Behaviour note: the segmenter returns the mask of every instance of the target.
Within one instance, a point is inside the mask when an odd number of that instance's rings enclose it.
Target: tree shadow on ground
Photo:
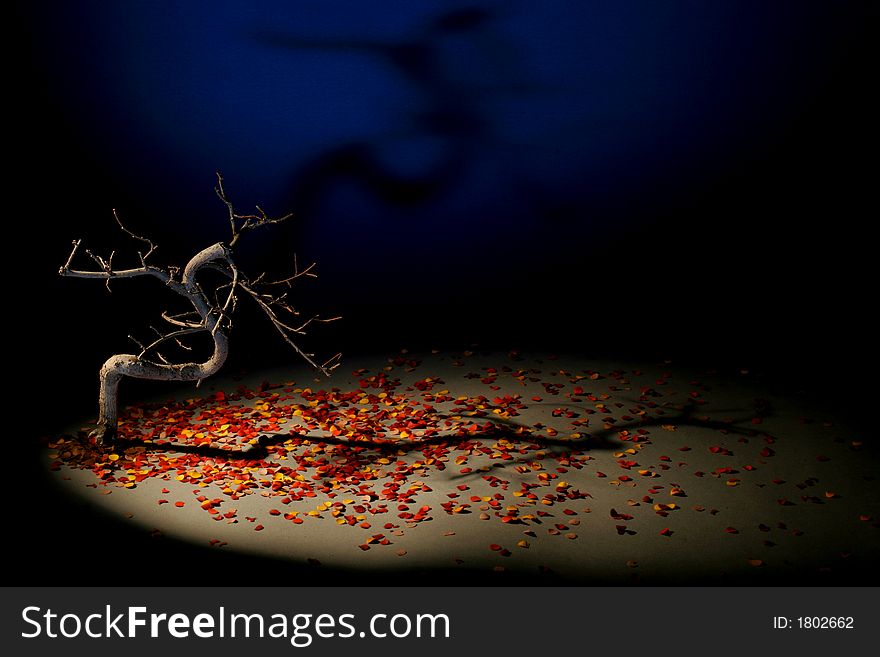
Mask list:
[[[528,449],[523,453],[513,454],[492,464],[491,469],[504,469],[534,461],[538,453],[545,450],[557,458],[594,451],[620,450],[633,443],[621,437],[623,433],[665,425],[694,427],[727,434],[754,436],[759,432],[751,425],[753,417],[771,417],[774,411],[768,402],[756,400],[754,409],[720,409],[721,412],[735,412],[739,417],[715,420],[699,415],[700,404],[692,401],[673,407],[662,407],[664,411],[676,411],[658,416],[645,416],[632,421],[607,423],[579,438],[552,436],[536,434],[531,426],[500,416],[475,418],[481,422],[478,431],[465,435],[442,433],[414,440],[402,441],[378,437],[351,439],[339,436],[298,433],[262,433],[255,442],[244,447],[230,448],[207,444],[189,444],[173,442],[152,442],[133,439],[118,439],[112,446],[113,450],[141,449],[150,452],[171,452],[227,461],[262,461],[273,455],[285,457],[291,441],[299,445],[332,445],[337,448],[327,458],[329,469],[322,478],[332,478],[338,465],[344,464],[347,471],[354,464],[360,468],[379,467],[379,460],[427,450],[460,449],[502,440]],[[456,479],[483,475],[487,468],[476,468],[472,472],[452,475]],[[437,420],[449,419],[450,415],[438,414]],[[82,431],[78,437],[80,441],[86,440],[86,434]],[[562,403],[553,405],[575,407],[579,405]]]

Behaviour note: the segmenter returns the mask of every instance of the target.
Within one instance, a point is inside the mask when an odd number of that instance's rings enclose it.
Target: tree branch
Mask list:
[[[168,334],[163,335],[155,329],[153,330],[160,334],[160,337],[150,344],[145,347],[139,343],[142,349],[141,353],[136,357],[139,359],[143,358],[148,352],[154,349],[165,341],[173,339],[180,347],[188,351],[192,349],[178,340],[180,336],[206,331],[208,329],[204,326],[193,327],[181,329]]]
[[[113,215],[117,222],[117,223],[121,230],[136,240],[146,243],[150,247],[146,254],[142,254],[139,250],[138,255],[143,266],[146,266],[146,260],[157,248],[150,240],[144,237],[137,235],[125,227],[122,223],[115,208],[113,210]]]
[[[190,311],[173,315],[169,315],[164,310],[161,315],[164,320],[173,325],[189,328],[196,328],[203,327],[203,323],[189,322],[178,319],[182,317],[194,316],[198,317],[198,313],[195,311]]]
[[[226,206],[232,235],[229,246],[234,247],[243,233],[254,228],[280,223],[292,217],[292,213],[277,217],[269,217],[260,206],[256,206],[257,214],[243,215],[236,212],[233,204],[229,199],[224,188],[222,173],[216,171],[217,183],[215,190],[217,195]]]

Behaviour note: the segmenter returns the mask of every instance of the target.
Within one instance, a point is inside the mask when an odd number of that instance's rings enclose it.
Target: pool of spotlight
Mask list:
[[[613,363],[568,356],[459,352],[365,357],[345,362],[331,379],[316,380],[307,369],[267,371],[238,380],[220,376],[170,399],[163,398],[130,404],[123,413],[122,442],[112,449],[96,448],[71,432],[51,439],[44,458],[61,495],[75,497],[143,534],[145,541],[169,541],[219,552],[350,573],[355,584],[359,573],[385,573],[391,581],[404,581],[413,573],[491,573],[503,582],[535,577],[568,583],[820,583],[875,575],[880,507],[873,493],[878,450],[863,434],[826,410],[807,407],[795,396],[775,393],[747,373],[698,372],[669,363]]]

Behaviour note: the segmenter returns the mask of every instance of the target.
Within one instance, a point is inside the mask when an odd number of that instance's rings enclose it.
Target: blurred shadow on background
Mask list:
[[[399,208],[416,208],[434,203],[461,184],[474,160],[486,156],[498,160],[505,146],[492,129],[491,103],[499,96],[533,94],[541,88],[526,81],[510,41],[499,36],[493,25],[498,15],[486,8],[473,6],[439,14],[398,41],[347,39],[313,39],[283,32],[262,32],[254,37],[270,47],[296,51],[314,50],[340,52],[357,58],[371,58],[389,69],[398,83],[412,91],[414,98],[411,106],[401,109],[396,129],[364,138],[333,144],[298,167],[293,174],[287,204],[306,222],[318,212],[322,202],[339,184],[354,182],[375,202]],[[462,58],[462,52],[474,55],[476,59]]]

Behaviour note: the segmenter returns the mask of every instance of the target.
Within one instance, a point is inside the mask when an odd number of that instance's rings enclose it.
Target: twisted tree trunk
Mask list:
[[[119,228],[130,237],[148,246],[146,253],[138,252],[141,267],[119,270],[113,268],[114,250],[106,260],[86,249],[85,253],[97,266],[97,270],[76,270],[70,268],[82,242],[76,239],[66,262],[58,272],[63,276],[104,280],[109,290],[111,280],[151,275],[192,303],[194,311],[176,316],[162,315],[163,319],[178,329],[162,335],[146,346],[132,338],[141,348],[140,354],[120,354],[110,357],[100,369],[99,417],[97,427],[91,434],[99,443],[113,442],[118,430],[118,391],[121,380],[125,377],[170,381],[199,381],[216,373],[224,363],[228,354],[228,336],[238,291],[244,292],[256,303],[290,347],[316,369],[328,376],[338,363],[339,354],[322,365],[318,365],[309,353],[302,351],[291,336],[304,334],[304,329],[313,322],[334,321],[315,316],[301,323],[297,318],[299,314],[288,301],[286,291],[278,294],[268,290],[274,287],[289,289],[294,281],[302,277],[314,277],[312,265],[299,272],[294,259],[294,274],[279,281],[265,281],[263,273],[251,282],[239,271],[233,261],[231,248],[245,231],[282,222],[292,215],[271,218],[257,205],[257,214],[238,214],[225,194],[222,177],[218,172],[216,194],[227,207],[232,236],[228,245],[220,242],[203,249],[189,260],[178,280],[179,269],[156,267],[146,261],[157,248],[151,241],[128,230],[114,213]],[[180,337],[200,332],[209,332],[214,346],[212,356],[204,362],[171,363],[156,350],[161,343],[172,340],[187,349]],[[214,303],[198,283],[197,276],[205,268],[217,270],[229,277],[230,282],[211,290],[215,298]],[[216,296],[226,287],[228,291],[223,305]],[[161,363],[147,357],[152,351]]]
[[[186,332],[209,331],[214,341],[213,355],[203,363],[192,362],[179,364],[159,363],[144,359],[142,355],[120,354],[112,356],[105,362],[100,371],[99,414],[98,424],[92,435],[100,442],[111,442],[116,436],[118,424],[118,388],[123,377],[171,381],[187,381],[200,380],[216,373],[226,360],[228,353],[228,337],[222,324],[223,310],[213,307],[195,278],[200,270],[219,261],[227,264],[234,278],[237,273],[228,248],[223,243],[217,243],[200,251],[186,264],[181,281],[177,281],[165,270],[147,266],[141,268],[117,271],[92,272],[71,270],[64,266],[61,271],[62,275],[83,278],[113,279],[149,275],[159,278],[170,288],[190,301],[202,322],[180,323],[188,328]]]

